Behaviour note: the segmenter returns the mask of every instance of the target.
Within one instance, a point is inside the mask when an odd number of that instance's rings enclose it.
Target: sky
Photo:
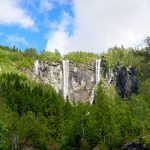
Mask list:
[[[99,53],[97,52],[105,51],[109,48],[116,46],[124,45],[126,47],[142,47],[144,43],[145,36],[150,36],[150,16],[149,18],[150,10],[150,0],[0,0],[0,44],[12,47],[15,46],[23,50],[27,48],[36,48],[38,52],[43,51],[41,50],[54,51],[57,49],[63,54],[72,51],[78,51],[80,50]]]

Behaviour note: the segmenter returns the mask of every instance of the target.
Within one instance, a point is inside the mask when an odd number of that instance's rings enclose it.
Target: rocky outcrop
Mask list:
[[[99,61],[95,61],[87,66],[83,65],[78,65],[72,62],[69,62],[69,75],[67,80],[68,82],[67,99],[71,100],[76,102],[81,100],[85,102],[89,102],[91,103],[95,102],[95,90],[97,78],[102,76],[102,73],[105,80],[105,84],[109,86],[109,84],[113,84],[115,86],[118,93],[122,98],[127,97],[128,97],[133,93],[137,93],[138,90],[137,85],[136,76],[136,72],[135,68],[131,67],[126,67],[128,68],[116,66],[112,68],[107,71],[104,59],[100,60],[100,65],[95,65],[97,64],[95,63]],[[62,61],[56,61],[58,62],[50,61],[46,61],[44,62],[39,60],[35,60],[33,67],[33,70],[31,74],[31,78],[39,82],[44,82],[44,83],[53,85],[57,92],[62,93],[60,94],[65,95],[64,92],[64,67]],[[99,71],[99,75],[95,75],[98,73],[98,69]],[[97,66],[101,67],[97,69]]]
[[[80,65],[81,66],[77,65],[76,65],[72,63],[70,63],[69,78],[69,99],[76,100],[86,100],[91,101],[91,99],[92,91],[95,86],[95,71],[94,64],[91,64],[91,66],[87,67]]]
[[[86,101],[91,101],[92,99],[91,94],[92,96],[92,91],[95,86],[95,64],[93,63],[90,65],[89,66],[81,65],[74,64],[73,62],[69,62],[69,82],[68,99],[72,100],[73,101],[81,101],[79,100]],[[41,81],[47,84],[51,84],[55,87],[56,91],[61,93],[63,96],[63,66],[62,61],[54,62],[47,62],[39,61],[39,65],[37,65],[37,68],[39,68],[39,70],[35,69],[35,65],[33,68],[33,70],[32,77],[37,81]]]
[[[123,150],[149,150],[142,145],[143,144],[138,144],[137,142],[133,141],[125,145],[124,146],[122,149]]]
[[[136,69],[134,67],[130,67],[124,68],[126,67],[120,67],[116,66],[110,70],[108,74],[107,79],[108,83],[113,83],[115,86],[118,93],[122,98],[129,97],[132,93],[137,94],[138,92],[138,87],[136,77]]]

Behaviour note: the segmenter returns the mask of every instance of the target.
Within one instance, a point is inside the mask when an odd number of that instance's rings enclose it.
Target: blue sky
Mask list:
[[[116,45],[121,47],[122,43],[125,47],[138,47],[143,46],[143,42],[145,37],[150,34],[150,20],[149,16],[150,12],[150,0],[0,0],[0,45],[15,46],[23,50],[30,47],[36,48],[39,52],[44,49],[51,51],[58,49],[62,54],[71,51],[81,50],[93,52],[99,52],[107,50],[107,49]]]
[[[52,34],[57,28],[57,25],[60,23],[64,13],[68,14],[69,16],[73,17],[72,5],[71,1],[67,2],[68,1],[50,0],[24,0],[26,1],[20,0],[5,0],[8,2],[0,2],[1,3],[2,3],[0,7],[4,7],[5,12],[0,12],[5,17],[5,13],[9,13],[8,18],[10,17],[10,22],[5,18],[0,19],[1,20],[2,20],[0,24],[0,44],[3,45],[11,46],[11,47],[15,45],[17,47],[21,49],[24,49],[28,47],[33,47],[40,51],[46,48],[46,44],[48,39],[48,36]],[[70,36],[72,34],[73,28],[68,26],[67,31]],[[6,10],[5,4],[10,9],[11,10]],[[21,17],[19,16],[22,12],[23,14]],[[10,11],[14,11],[12,14],[12,16]],[[14,16],[15,20],[11,20]],[[18,22],[17,19],[21,19]]]

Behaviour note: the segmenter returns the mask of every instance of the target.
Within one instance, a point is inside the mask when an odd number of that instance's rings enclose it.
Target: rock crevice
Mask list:
[[[102,75],[103,76],[107,85],[112,84],[115,86],[118,93],[122,98],[127,97],[129,97],[132,93],[136,93],[137,91],[136,71],[134,67],[121,67],[116,66],[106,71],[106,67],[105,62],[107,62],[102,59],[91,63],[88,67],[83,65],[78,65],[68,61],[69,65],[69,75],[67,80],[68,84],[67,98],[68,98],[73,101],[78,102],[76,101],[92,102],[94,99],[94,91],[97,84],[97,83],[101,80],[96,78],[98,77],[99,79]],[[34,63],[33,68],[32,75],[36,81],[41,81],[47,84],[51,84],[55,87],[56,91],[64,95],[64,85],[66,81],[64,83],[64,70],[63,61],[53,62],[46,62],[38,60],[37,59]]]

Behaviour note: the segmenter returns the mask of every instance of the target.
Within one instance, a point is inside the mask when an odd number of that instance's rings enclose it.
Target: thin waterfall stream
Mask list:
[[[95,65],[96,71],[96,86],[99,82],[101,77],[101,68],[100,63],[101,65],[101,59],[97,59],[99,60],[96,60],[96,67]]]
[[[101,59],[96,60],[98,59],[96,59],[95,64],[95,85],[92,91],[91,98],[91,99],[90,103],[93,104],[95,103],[95,89],[97,85],[100,81],[101,77]]]
[[[63,93],[64,99],[67,99],[68,98],[69,86],[69,60],[62,60],[63,68]]]
[[[39,60],[35,60],[34,62],[33,71],[35,75],[39,75],[40,71],[40,65]]]

